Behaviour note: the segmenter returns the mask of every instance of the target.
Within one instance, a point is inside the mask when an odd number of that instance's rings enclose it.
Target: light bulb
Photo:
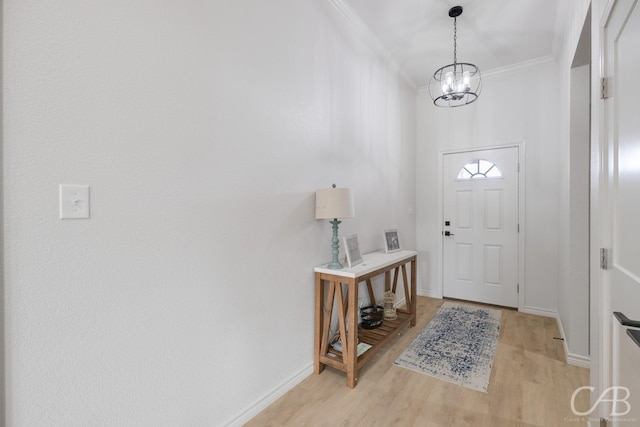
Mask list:
[[[470,73],[469,71],[465,71],[463,74],[463,90],[466,92],[470,91],[470,77],[471,79]]]
[[[459,77],[461,76],[456,76],[458,79],[456,79],[456,92],[462,92],[463,86],[462,86],[463,84],[461,79],[459,80],[458,81]]]
[[[445,74],[445,78],[442,84],[442,89],[444,93],[448,94],[452,92],[453,88],[454,79],[454,75],[452,72],[448,72]]]

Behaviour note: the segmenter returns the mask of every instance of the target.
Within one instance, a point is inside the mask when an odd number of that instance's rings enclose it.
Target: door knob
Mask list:
[[[454,234],[449,231],[444,231],[444,236],[454,236]]]

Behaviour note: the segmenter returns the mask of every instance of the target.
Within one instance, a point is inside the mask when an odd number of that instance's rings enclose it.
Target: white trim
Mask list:
[[[557,318],[558,315],[556,311],[545,309],[535,307],[531,307],[528,306],[521,308],[518,310],[523,313],[529,314],[546,317]]]
[[[581,367],[589,369],[591,368],[591,359],[588,357],[583,356],[570,353],[567,353],[567,364],[574,366]]]
[[[606,326],[610,314],[608,310],[609,302],[606,293],[603,272],[599,267],[599,247],[605,247],[603,239],[606,235],[603,220],[603,213],[606,207],[604,186],[607,184],[604,166],[606,164],[605,101],[600,99],[600,79],[605,76],[605,25],[609,18],[613,6],[614,0],[591,1],[591,93],[590,125],[591,142],[590,165],[590,319],[589,343],[591,360],[590,385],[596,388],[590,398],[591,405],[595,404],[597,398],[610,382],[610,361],[607,355],[605,343],[610,341],[611,330]],[[604,415],[604,408],[600,408],[594,415]],[[591,425],[595,426],[600,425],[595,421]]]
[[[613,9],[614,4],[616,0],[607,0],[606,4],[602,13],[600,21],[600,26],[602,27],[606,27],[607,25]],[[604,52],[604,46],[602,46],[602,48],[601,52]]]
[[[313,373],[313,364],[310,364],[276,388],[266,394],[261,398],[250,406],[244,411],[233,419],[225,424],[225,427],[239,427],[245,424],[293,388]]]
[[[518,306],[519,308],[525,306],[525,297],[526,285],[525,272],[526,234],[526,145],[523,140],[519,145],[519,192],[518,196],[519,204],[519,240],[518,245],[519,258],[518,262],[519,272],[519,283]]]
[[[565,356],[565,362],[570,365],[591,369],[591,359],[585,356],[574,354],[569,352],[568,345],[560,317],[558,313],[554,311],[533,307],[526,307],[520,310],[520,311],[524,313],[540,316],[555,318],[559,329],[560,335],[562,339]]]
[[[591,361],[589,357],[581,355],[574,354],[569,351],[568,345],[562,322],[560,317],[557,313],[556,318],[557,324],[559,329],[563,344],[565,356],[565,360],[567,364],[571,365],[585,368],[590,369],[591,365]]]
[[[562,340],[565,357],[565,360],[568,364],[569,354],[569,350],[565,332],[564,333],[563,323],[558,313],[556,316],[556,321]]]
[[[526,288],[525,277],[526,221],[525,211],[526,189],[526,155],[525,157],[526,144],[524,140],[497,145],[448,150],[441,150],[439,154],[438,165],[438,201],[438,224],[443,224],[444,220],[443,215],[444,198],[443,191],[443,180],[444,156],[450,154],[508,148],[518,148],[518,160],[520,167],[518,178],[518,222],[520,226],[520,231],[518,234],[518,278],[519,282],[518,307],[519,311],[525,309],[529,309],[525,305],[525,292]],[[437,253],[437,278],[439,297],[436,298],[442,298],[444,293],[444,285],[443,266],[444,258],[441,238]],[[555,311],[554,314],[550,316],[555,318]]]
[[[313,374],[313,364],[310,364],[284,382],[282,384],[266,394],[233,419],[225,424],[225,427],[240,427],[248,422],[305,379]],[[395,303],[395,307],[400,307],[406,304],[406,297]],[[428,296],[438,298],[433,296],[417,290],[417,294],[421,296]]]
[[[415,89],[417,89],[416,83],[404,72],[402,68],[387,49],[380,41],[354,10],[343,0],[327,0],[346,20],[353,29],[357,32],[373,51],[386,61],[393,70],[397,72]]]
[[[556,62],[555,58],[550,55],[532,59],[509,65],[493,69],[482,73],[482,78],[488,78],[508,73],[516,72],[522,70],[522,69],[540,65],[545,64],[552,62]]]
[[[444,183],[443,177],[444,165],[444,157],[448,152],[441,150],[439,154],[437,177],[437,208],[438,226],[439,230],[443,230],[444,218],[444,188],[443,190]],[[440,235],[440,241],[437,246],[436,279],[437,280],[436,291],[438,293],[444,298],[444,275],[443,277],[444,263],[443,245],[444,239],[441,232]]]
[[[547,56],[536,58],[529,60],[505,66],[496,68],[486,71],[482,72],[482,78],[492,78],[503,74],[516,72],[526,68],[532,67],[549,63],[557,61],[553,56],[547,55]],[[418,93],[426,92],[428,93],[429,88],[428,84],[417,88]]]
[[[431,298],[438,299],[442,299],[443,297],[441,293],[439,295],[437,291],[418,289],[417,290],[416,292],[418,296],[430,297]]]

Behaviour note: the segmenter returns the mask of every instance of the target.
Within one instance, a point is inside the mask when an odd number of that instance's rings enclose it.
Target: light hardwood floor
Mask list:
[[[571,410],[571,396],[575,389],[589,383],[589,370],[566,364],[562,342],[554,338],[560,335],[555,319],[520,313],[514,310],[503,309],[500,334],[487,394],[475,391],[392,365],[395,360],[435,314],[445,300],[418,297],[418,318],[416,327],[406,329],[373,358],[360,372],[357,388],[347,388],[345,373],[327,367],[321,375],[313,374],[255,417],[245,426],[401,426],[442,427],[460,426],[479,427],[586,426],[585,419],[574,416]],[[576,410],[589,409],[588,393],[581,393],[576,400]]]

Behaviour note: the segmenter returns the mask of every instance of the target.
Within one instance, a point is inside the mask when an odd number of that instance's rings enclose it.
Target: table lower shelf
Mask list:
[[[358,328],[358,335],[359,341],[371,345],[371,348],[366,351],[357,358],[357,369],[361,368],[369,360],[389,341],[396,337],[405,326],[409,325],[414,316],[406,310],[397,309],[397,319],[393,320],[384,320],[380,327],[373,329],[365,329],[361,327]],[[336,350],[329,346],[327,354],[320,356],[320,361],[325,364],[347,373],[346,363],[343,359],[342,352]]]

